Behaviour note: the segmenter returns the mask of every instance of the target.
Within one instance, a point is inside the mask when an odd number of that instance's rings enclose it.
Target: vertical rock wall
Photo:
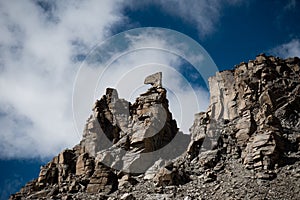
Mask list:
[[[300,121],[299,93],[300,73],[300,60],[297,58],[284,60],[270,56],[266,56],[261,53],[255,60],[237,65],[234,70],[219,72],[213,77],[209,78],[210,88],[210,105],[208,111],[197,115],[193,127],[191,128],[192,140],[188,153],[190,159],[194,159],[198,154],[206,150],[221,149],[227,153],[241,159],[247,169],[253,169],[257,172],[257,176],[261,178],[270,178],[274,177],[272,170],[282,164],[284,155],[290,150],[290,146],[295,146],[299,145],[295,141],[299,141],[300,131],[299,127]],[[197,143],[198,148],[194,149]]]

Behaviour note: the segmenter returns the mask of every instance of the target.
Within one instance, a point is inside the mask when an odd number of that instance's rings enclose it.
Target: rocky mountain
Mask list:
[[[81,142],[72,149],[66,149],[42,167],[38,178],[28,183],[17,193],[12,195],[10,199],[122,199],[126,200],[139,199],[300,199],[300,58],[282,59],[262,54],[247,63],[241,63],[230,70],[219,72],[209,79],[210,105],[207,111],[195,114],[195,119],[189,135],[181,133],[169,110],[166,92],[161,83],[162,73],[156,73],[146,78],[144,83],[153,85],[148,91],[140,95],[133,104],[118,97],[117,90],[108,88],[105,95],[95,103],[92,114],[87,121]]]

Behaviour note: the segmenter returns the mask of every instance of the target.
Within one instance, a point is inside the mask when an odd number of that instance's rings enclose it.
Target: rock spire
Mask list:
[[[182,134],[179,129],[169,110],[169,103],[166,95],[167,91],[162,86],[162,76],[161,72],[148,76],[144,82],[153,86],[131,103],[118,97],[117,89],[108,88],[105,95],[96,102],[86,124],[81,142],[71,149],[64,150],[42,167],[38,178],[29,182],[17,193],[11,196],[11,199],[146,199],[288,199],[300,199],[300,58],[284,59],[260,54],[253,60],[236,65],[234,69],[219,72],[209,79],[210,105],[206,112],[197,113],[189,135]]]

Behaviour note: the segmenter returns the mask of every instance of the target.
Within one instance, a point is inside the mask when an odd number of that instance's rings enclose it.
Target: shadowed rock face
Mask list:
[[[298,58],[286,60],[282,60],[274,57],[268,57],[263,54],[258,56],[255,60],[235,66],[235,70],[219,72],[213,77],[209,78],[211,95],[210,104],[208,112],[199,114],[196,119],[192,129],[197,131],[192,137],[198,137],[201,135],[206,138],[202,146],[202,150],[217,148],[231,154],[237,158],[241,158],[242,162],[247,169],[253,169],[257,172],[257,176],[261,178],[274,177],[273,171],[278,165],[282,165],[282,159],[291,146],[298,146],[295,142],[299,136],[299,124],[300,126],[299,113],[300,79],[299,62]],[[195,156],[191,150],[191,160]],[[200,141],[198,138],[194,141]]]
[[[185,135],[178,131],[177,125],[168,108],[168,101],[166,97],[166,91],[161,84],[162,73],[158,73],[148,76],[144,83],[153,85],[148,91],[140,95],[133,104],[119,98],[116,90],[108,88],[105,95],[95,103],[92,114],[87,121],[82,140],[79,145],[70,150],[65,150],[46,165],[42,167],[38,178],[30,182],[16,194],[11,196],[11,199],[122,199],[191,199],[195,198],[216,199],[272,199],[300,199],[300,58],[281,59],[261,54],[255,60],[236,65],[233,70],[217,72],[215,76],[209,79],[210,89],[210,105],[207,111],[195,114],[195,119],[190,131],[190,136]]]
[[[106,165],[111,167],[117,170],[121,170],[129,173],[144,173],[149,167],[153,165],[155,161],[161,158],[166,159],[172,159],[183,153],[189,141],[189,136],[178,132],[176,121],[172,119],[172,115],[168,108],[168,101],[166,97],[166,90],[159,85],[154,84],[148,91],[140,95],[133,104],[119,98],[116,90],[108,88],[105,95],[96,103],[93,109],[93,113],[88,120],[84,133],[83,138],[80,145],[84,148],[87,153]],[[149,83],[156,82],[161,82],[161,73],[157,73],[146,78],[145,82]],[[167,146],[171,142],[180,142],[177,149],[173,149],[175,145]]]
[[[162,87],[162,72],[158,72],[158,73],[153,74],[145,78],[144,84],[150,84],[154,87]]]

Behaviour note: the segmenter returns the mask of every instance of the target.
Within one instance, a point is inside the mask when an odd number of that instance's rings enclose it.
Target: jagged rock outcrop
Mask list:
[[[92,156],[96,156],[96,159],[115,169],[133,173],[143,173],[157,160],[162,157],[166,159],[174,158],[185,151],[184,146],[189,142],[189,136],[185,135],[178,131],[177,125],[168,108],[168,101],[166,97],[166,89],[161,87],[161,72],[151,75],[145,79],[145,84],[149,84],[154,85],[147,92],[140,95],[132,105],[124,99],[119,98],[116,90],[108,88],[105,95],[100,100],[96,102],[93,109],[93,113],[88,120],[84,133],[83,138],[80,145]],[[176,149],[176,150],[164,148],[163,153],[158,152],[164,147],[172,141],[176,135],[181,141],[179,146],[183,149]]]
[[[55,157],[49,163],[42,167],[38,178],[30,182],[17,193],[11,196],[11,199],[135,199],[272,199],[300,199],[300,62],[299,58],[282,59],[261,54],[254,60],[237,65],[233,70],[217,72],[215,76],[209,79],[210,99],[210,105],[207,111],[195,114],[195,119],[190,131],[191,135],[185,135],[180,132],[168,108],[168,101],[166,97],[166,91],[161,84],[162,74],[158,73],[148,76],[144,83],[153,85],[148,91],[140,95],[133,104],[119,98],[116,90],[108,88],[105,95],[95,103],[92,114],[87,121],[82,141],[72,149],[65,150]]]
[[[153,181],[156,186],[163,186],[176,185],[180,185],[188,182],[189,180],[189,176],[182,170],[178,170],[178,168],[174,166],[175,165],[171,162],[170,162],[168,163],[167,163],[157,171],[156,175],[153,177]]]
[[[209,149],[218,149],[237,158],[241,158],[242,162],[246,168],[255,170],[257,178],[275,178],[274,169],[283,164],[283,159],[292,146],[299,146],[295,142],[299,136],[299,105],[300,87],[299,64],[300,60],[297,58],[285,60],[261,54],[254,61],[250,61],[236,66],[234,70],[219,72],[213,77],[209,78],[211,95],[210,106],[207,113],[201,113],[197,116],[194,124],[191,130],[193,141],[188,152],[190,159],[194,159],[195,155],[202,151]],[[199,146],[194,150],[195,145]],[[295,105],[292,109],[290,105]]]
[[[144,84],[150,84],[154,87],[162,87],[162,72],[158,72],[158,73],[153,74],[145,78]]]
[[[11,198],[15,199],[23,197],[37,198],[63,198],[64,193],[73,193],[84,192],[94,194],[100,193],[106,195],[117,190],[118,185],[123,186],[127,182],[134,183],[133,178],[125,178],[127,175],[120,177],[120,185],[117,174],[121,172],[137,174],[143,173],[159,159],[167,160],[175,158],[184,152],[186,147],[189,142],[189,136],[178,131],[177,125],[170,112],[167,98],[166,97],[166,89],[162,88],[161,82],[162,72],[151,75],[145,79],[145,84],[150,84],[153,86],[146,92],[140,95],[133,104],[123,99],[119,99],[116,89],[108,88],[105,95],[95,103],[92,115],[88,118],[80,144],[71,149],[65,150],[57,156],[50,162],[41,168],[40,174],[38,178],[26,186],[18,193]],[[177,142],[179,148],[173,149]],[[41,195],[36,191],[43,191]],[[171,143],[171,147],[165,147]]]

